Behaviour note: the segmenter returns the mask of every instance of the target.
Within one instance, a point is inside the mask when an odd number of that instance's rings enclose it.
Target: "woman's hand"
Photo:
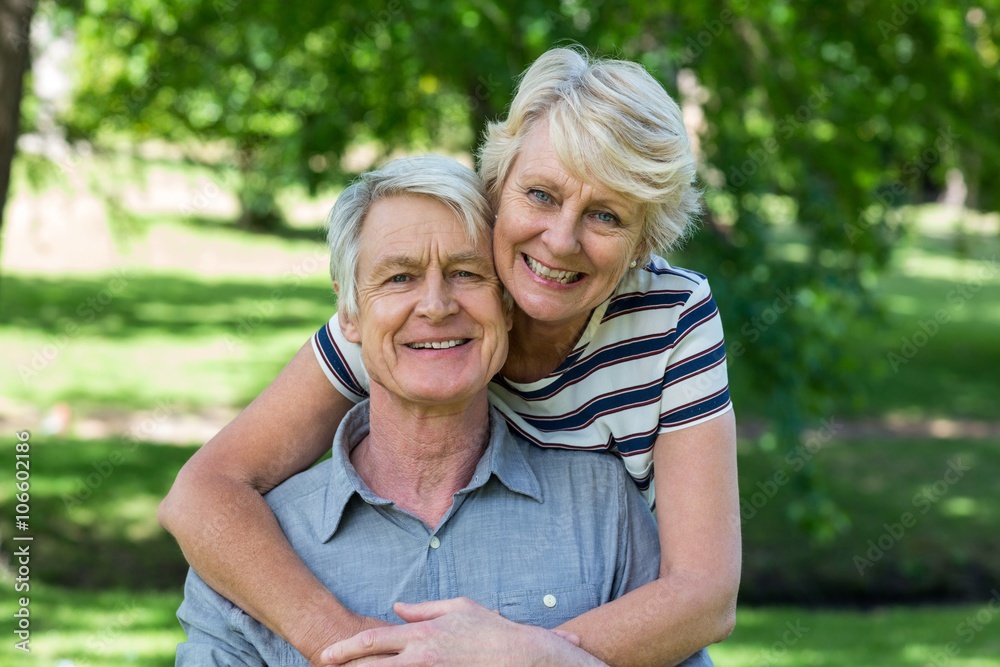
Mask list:
[[[351,638],[334,644],[323,653],[323,664],[344,665],[359,658],[382,655],[373,663],[385,667],[422,666],[426,665],[463,666],[591,665],[596,666],[604,664],[578,647],[579,639],[572,634],[513,623],[465,597],[417,604],[396,603],[394,610],[407,624],[366,630]]]

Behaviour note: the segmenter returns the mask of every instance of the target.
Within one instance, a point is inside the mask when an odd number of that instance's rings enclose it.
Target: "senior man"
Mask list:
[[[501,415],[488,405],[487,384],[505,361],[510,320],[492,264],[489,207],[475,173],[444,157],[400,159],[359,179],[338,200],[330,216],[331,273],[339,296],[343,336],[359,344],[370,381],[370,399],[350,410],[338,428],[331,459],[289,479],[266,496],[292,547],[322,582],[352,611],[391,623],[419,620],[458,610],[456,631],[483,637],[465,664],[602,664],[550,629],[657,577],[660,551],[653,517],[617,459],[601,453],[541,449],[512,438]],[[177,665],[309,665],[293,647],[211,589],[191,570],[178,616],[189,638],[178,649]],[[435,600],[448,600],[428,605],[402,605]]]

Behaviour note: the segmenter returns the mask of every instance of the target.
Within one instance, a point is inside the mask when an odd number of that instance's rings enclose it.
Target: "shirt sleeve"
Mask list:
[[[692,292],[676,324],[674,345],[664,373],[660,406],[660,420],[658,433],[666,433],[706,421],[732,409],[729,391],[724,338],[720,315],[707,281],[703,279]]]
[[[333,386],[352,402],[359,403],[369,396],[369,379],[363,364],[360,344],[350,342],[343,336],[336,312],[328,322],[315,333],[312,339],[312,347],[318,363],[320,367]]]
[[[618,502],[619,508],[619,541],[612,595],[612,599],[616,599],[631,591],[657,579],[659,575],[660,557],[660,549],[657,525],[653,514],[637,487],[624,473],[619,476]]]
[[[232,627],[229,617],[238,610],[234,605],[213,590],[193,572],[189,571],[185,587],[185,597],[177,613],[181,625],[187,636],[187,641],[178,645],[175,667],[266,667],[266,663],[254,646]]]

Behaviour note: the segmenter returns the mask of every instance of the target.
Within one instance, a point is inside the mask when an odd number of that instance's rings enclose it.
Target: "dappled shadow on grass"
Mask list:
[[[176,216],[177,223],[196,228],[218,230],[239,237],[248,235],[280,238],[290,240],[300,240],[321,243],[325,241],[326,230],[323,226],[309,227],[295,227],[285,224],[270,228],[257,228],[249,229],[239,226],[236,221],[224,218],[197,216]],[[160,221],[168,217],[161,214],[156,219]]]
[[[177,589],[182,586],[187,566],[174,540],[157,525],[156,512],[159,501],[165,495],[177,472],[196,448],[130,443],[126,441],[51,441],[42,443],[35,439],[31,450],[32,481],[31,492],[32,575],[35,582],[86,589],[125,588],[132,590]],[[0,499],[0,512],[13,516],[13,492],[5,489]]]
[[[336,308],[332,288],[289,281],[202,281],[192,277],[176,276],[115,274],[106,278],[27,278],[14,275],[4,276],[0,288],[0,325],[24,331],[36,330],[54,336],[92,335],[119,338],[155,333],[176,336],[210,335],[238,331],[240,327],[266,326],[270,329],[292,328],[310,330],[322,324]]]
[[[772,457],[751,447],[742,447],[739,460],[744,542],[744,574],[740,599],[747,602],[864,606],[925,601],[971,601],[989,598],[991,589],[1000,585],[1000,565],[995,558],[1000,542],[995,527],[1000,508],[994,489],[1000,470],[1000,445],[994,442],[888,441],[834,442],[818,450],[812,458],[819,467],[827,493],[852,522],[827,542],[817,542],[789,519],[799,495],[795,487],[804,473],[796,471],[782,456]]]
[[[736,629],[730,640],[719,646],[710,647],[710,652],[718,665],[814,665],[818,667],[840,667],[844,665],[878,665],[882,667],[921,667],[931,664],[947,664],[955,666],[997,664],[986,660],[1000,649],[1000,635],[989,638],[985,632],[969,638],[956,632],[956,628],[970,615],[974,616],[980,607],[953,607],[888,608],[864,612],[821,611],[798,608],[751,608],[744,605],[738,608]],[[945,656],[945,661],[930,662],[950,641],[960,647],[959,655]]]

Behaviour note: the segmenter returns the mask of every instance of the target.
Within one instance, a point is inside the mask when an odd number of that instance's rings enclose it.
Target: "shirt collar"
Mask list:
[[[321,529],[319,536],[322,541],[327,541],[336,533],[348,502],[356,493],[368,504],[386,506],[393,502],[375,494],[359,475],[350,460],[350,451],[368,435],[370,415],[369,400],[365,400],[350,410],[343,419],[337,431],[333,444],[331,474],[327,489]],[[532,446],[522,441],[516,441],[509,431],[506,422],[499,411],[489,406],[490,438],[486,449],[479,461],[468,485],[455,495],[469,493],[485,485],[494,474],[509,491],[529,497],[539,502],[543,500],[539,483],[523,452],[523,448]]]

